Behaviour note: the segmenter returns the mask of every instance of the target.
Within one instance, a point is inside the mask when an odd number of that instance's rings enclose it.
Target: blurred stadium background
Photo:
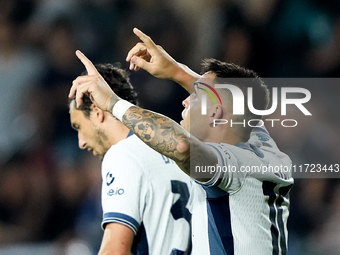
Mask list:
[[[242,65],[255,70],[262,77],[294,78],[301,77],[339,77],[340,67],[340,0],[108,0],[0,0],[0,231],[0,255],[58,254],[97,254],[102,235],[101,223],[100,191],[101,181],[99,160],[87,152],[80,151],[77,145],[77,133],[70,127],[67,100],[68,91],[73,79],[82,72],[83,67],[73,53],[79,48],[95,63],[120,61],[123,68],[129,69],[125,59],[128,50],[138,41],[131,31],[135,26],[148,34],[177,60],[200,72],[200,60],[206,57],[212,57]],[[307,178],[297,180],[291,194],[291,214],[289,220],[289,255],[295,255],[340,255],[340,184],[339,179]],[[295,162],[335,164],[339,163],[340,143],[339,85],[325,86],[304,86],[312,91],[312,100],[307,104],[314,117],[299,122],[298,128],[270,130],[281,149],[289,154]],[[159,81],[143,71],[131,74],[131,79],[140,95],[140,103],[143,107],[158,111],[179,121],[182,109],[181,102],[187,95],[182,89],[167,81]]]

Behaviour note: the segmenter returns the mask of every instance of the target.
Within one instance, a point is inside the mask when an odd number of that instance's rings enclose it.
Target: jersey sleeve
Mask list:
[[[133,230],[136,235],[143,218],[143,211],[147,194],[147,188],[148,182],[141,165],[136,158],[136,157],[125,148],[117,148],[112,147],[106,154],[102,163],[102,177],[103,181],[102,186],[102,201],[103,215],[102,228],[104,229],[106,224],[113,222],[124,224]]]
[[[215,169],[216,169],[214,176],[208,181],[204,183],[199,183],[206,187],[210,187],[217,186],[223,190],[229,193],[233,193],[240,189],[246,175],[245,173],[241,173],[238,171],[239,167],[239,162],[237,158],[232,151],[222,144],[212,143],[207,143],[212,149],[217,157],[218,161],[217,165]]]

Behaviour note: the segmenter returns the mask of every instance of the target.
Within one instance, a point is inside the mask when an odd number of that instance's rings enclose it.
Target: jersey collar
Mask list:
[[[127,138],[134,134],[131,130],[130,130],[126,138]]]

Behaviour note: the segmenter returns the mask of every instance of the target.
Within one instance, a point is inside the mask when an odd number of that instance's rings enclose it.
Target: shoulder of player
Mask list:
[[[162,156],[158,153],[142,142],[139,138],[133,135],[125,139],[114,145],[108,150],[103,159],[102,166],[103,169],[112,168],[112,164],[117,170],[120,166],[124,166],[124,171],[130,171],[127,166],[133,166],[131,170],[135,173],[140,170],[143,174],[147,174],[150,170],[150,162],[153,162],[158,159],[162,160]]]
[[[220,159],[219,163],[225,165],[233,165],[237,166],[253,164],[261,164],[265,157],[264,152],[256,147],[256,146],[244,143],[239,143],[235,145],[228,144],[224,143],[208,143],[209,147],[210,145],[215,152],[215,153]]]
[[[120,180],[120,183],[130,184],[133,183],[142,183],[147,186],[149,182],[148,172],[145,169],[144,165],[140,161],[137,156],[130,151],[128,147],[122,146],[112,146],[107,152],[104,157],[102,162],[101,169],[102,180],[107,180],[108,176],[113,176],[116,180]]]
[[[134,171],[138,171],[136,170],[144,168],[140,161],[140,154],[138,154],[136,149],[135,148],[136,146],[132,143],[126,143],[124,139],[124,141],[121,141],[115,145],[111,146],[109,150],[106,153],[103,159],[102,164],[102,168],[104,169],[108,168],[110,169],[114,166],[115,169],[119,169],[121,165],[122,166],[127,167],[127,165],[134,165],[139,167],[134,167]],[[128,169],[124,170],[125,171]]]
[[[132,135],[120,141],[120,142],[113,146],[116,149],[126,148],[131,151],[135,151],[140,152],[141,150],[145,151],[146,150],[155,151],[152,149],[138,138],[136,135]]]
[[[108,155],[111,157],[115,155],[117,156],[137,154],[134,152],[137,152],[141,150],[149,147],[145,144],[137,137],[134,135],[132,135],[127,138],[120,141],[116,144],[111,146],[109,150],[107,152],[105,156]]]

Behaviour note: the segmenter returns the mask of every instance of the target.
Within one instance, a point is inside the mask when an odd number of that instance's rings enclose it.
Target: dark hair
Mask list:
[[[216,74],[217,78],[229,78],[228,81],[232,81],[230,83],[239,87],[243,92],[246,98],[247,92],[247,88],[252,86],[253,90],[253,103],[255,108],[259,110],[265,110],[269,103],[269,91],[267,87],[264,83],[262,79],[258,76],[256,72],[237,65],[236,64],[223,62],[215,59],[210,58],[203,60],[202,65],[202,74],[207,72],[211,72]]]
[[[209,72],[214,73],[217,77],[215,82],[233,84],[241,89],[245,97],[245,103],[248,99],[247,94],[248,87],[251,87],[253,91],[253,96],[252,96],[254,108],[258,110],[263,110],[267,109],[269,102],[269,98],[270,93],[267,86],[259,76],[253,71],[237,65],[232,63],[221,62],[221,61],[214,59],[205,59],[202,63],[202,74]],[[252,119],[260,119],[263,117],[254,114],[249,111],[248,107],[245,107],[245,114],[244,118],[247,120]],[[252,128],[246,128],[245,131],[249,134]],[[241,118],[240,116],[235,116],[236,119]]]
[[[106,64],[99,64],[95,65],[95,67],[111,88],[119,97],[132,103],[136,105],[137,103],[137,93],[134,88],[130,82],[129,75],[126,71],[118,67],[108,63]],[[88,95],[83,95],[83,103],[78,110],[84,111],[85,117],[89,118],[91,112],[91,108],[92,102]],[[87,75],[86,70],[80,75]]]

